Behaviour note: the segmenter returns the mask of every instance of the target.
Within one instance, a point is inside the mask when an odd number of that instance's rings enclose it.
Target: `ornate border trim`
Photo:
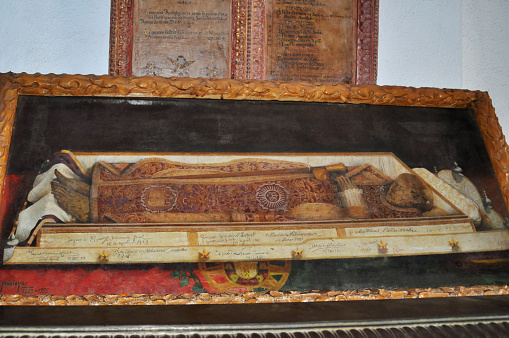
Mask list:
[[[232,78],[241,79],[248,79],[246,62],[247,58],[247,49],[248,43],[247,38],[247,27],[248,23],[247,19],[248,5],[247,0],[233,0],[232,7],[232,55],[231,74]]]
[[[396,86],[359,85],[337,84],[316,84],[301,82],[275,82],[252,80],[209,79],[202,78],[124,77],[90,75],[20,74],[9,73],[0,75],[5,84],[9,83],[23,95],[46,95],[61,96],[65,95],[80,96],[135,96],[158,97],[189,98],[269,100],[341,103],[453,108],[474,108],[481,109],[483,105],[473,105],[478,99],[476,91],[453,89],[419,88]],[[490,114],[494,114],[490,110],[484,109]]]
[[[132,49],[133,5],[132,0],[111,0],[110,28],[109,71],[109,75],[117,75],[126,76],[132,73]]]
[[[364,289],[345,291],[320,291],[308,292],[286,291],[274,291],[263,293],[250,292],[241,294],[222,293],[213,295],[209,294],[157,295],[142,294],[128,295],[86,295],[82,296],[72,295],[68,296],[50,295],[35,295],[31,296],[15,295],[0,295],[0,306],[11,305],[40,305],[44,306],[65,305],[79,306],[98,305],[193,305],[216,304],[260,304],[306,302],[329,302],[387,300],[396,299],[412,299],[458,297],[486,296],[509,295],[509,286],[499,286],[450,287],[417,289],[396,289],[392,290],[378,289],[372,290]]]
[[[18,95],[67,96],[147,97],[246,100],[265,100],[344,103],[355,104],[454,108],[468,108],[474,111],[506,203],[509,206],[509,149],[487,93],[464,90],[362,85],[331,85],[258,81],[253,80],[247,81],[223,79],[143,77],[131,77],[127,78],[107,76],[83,75],[40,75],[6,73],[0,75],[0,183],[4,180]],[[471,295],[507,294],[507,287],[481,287],[472,288],[457,288],[441,289],[376,291],[360,290],[334,294],[325,292],[319,293],[275,293],[256,295],[246,293],[245,298],[239,299],[234,296],[218,295],[210,299],[211,303],[257,302],[314,301],[405,298],[448,297]],[[190,297],[186,294],[180,298],[176,296],[136,295],[124,296],[114,295],[70,296],[66,297],[56,296],[27,297],[13,295],[0,297],[0,304],[83,305],[104,303],[117,305],[148,304],[182,304],[208,302],[208,296],[200,295]],[[3,191],[3,182],[0,187]]]
[[[357,43],[357,71],[356,84],[371,84],[376,83],[377,75],[378,47],[378,16],[379,0],[358,0],[358,20]]]
[[[476,92],[476,100],[473,104],[473,108],[475,112],[476,119],[483,136],[484,141],[491,159],[506,205],[509,205],[509,149],[504,135],[490,98],[487,92]]]

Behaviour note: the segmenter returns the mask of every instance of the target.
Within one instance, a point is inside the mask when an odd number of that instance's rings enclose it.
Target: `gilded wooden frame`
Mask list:
[[[509,204],[509,150],[487,92],[463,90],[364,85],[316,85],[304,83],[276,83],[256,81],[196,79],[186,78],[136,77],[125,78],[106,76],[84,75],[35,75],[7,73],[0,76],[0,110],[1,122],[0,143],[2,147],[0,159],[0,181],[3,187],[18,95],[52,96],[88,96],[217,99],[232,100],[265,100],[340,103],[420,107],[465,108],[473,109],[500,186],[505,203]],[[191,297],[182,297],[167,295],[144,295],[32,296],[8,295],[0,296],[0,304],[5,305],[77,305],[188,304],[227,303],[257,303],[387,299],[460,296],[467,295],[500,295],[509,293],[507,286],[482,286],[471,288],[458,287],[452,288],[397,290],[360,290],[340,292],[317,292],[304,294],[291,292],[272,292],[268,294],[232,295],[195,295]]]

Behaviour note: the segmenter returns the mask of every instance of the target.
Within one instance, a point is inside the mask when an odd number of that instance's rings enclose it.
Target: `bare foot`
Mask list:
[[[59,206],[65,211],[74,217],[75,217],[78,222],[82,222],[84,223],[89,221],[90,212],[89,201],[88,197],[71,189],[70,187],[67,187],[58,181],[52,181],[51,184],[53,194]]]
[[[58,182],[59,182],[65,186],[70,188],[74,191],[88,197],[89,195],[90,190],[90,186],[87,184],[83,182],[65,177],[64,175],[60,173],[56,168],[55,170],[55,174],[57,178]]]

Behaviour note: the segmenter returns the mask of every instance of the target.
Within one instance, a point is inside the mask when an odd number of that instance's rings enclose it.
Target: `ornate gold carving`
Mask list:
[[[454,239],[453,237],[448,243],[450,244],[452,250],[458,250],[459,248],[459,242],[455,240]]]
[[[57,296],[45,295],[33,296],[11,295],[0,295],[0,306],[9,305],[71,305],[75,306],[92,305],[167,305],[200,304],[231,304],[254,303],[279,303],[302,302],[343,301],[397,299],[405,299],[472,296],[505,295],[509,294],[509,286],[481,286],[467,287],[459,286],[457,287],[397,289],[392,290],[378,289],[363,289],[347,291],[320,291],[306,292],[284,291],[271,291],[263,293],[249,292],[237,294],[233,293],[208,294],[204,293],[198,294],[172,295],[148,295],[144,294],[122,295],[111,295]]]
[[[2,76],[0,79],[0,150],[0,190],[3,194],[3,184],[6,172],[6,168],[10,143],[13,127],[14,117],[17,104],[18,92],[18,85],[14,83],[7,77]]]
[[[202,260],[206,260],[210,258],[210,252],[205,249],[203,251],[199,252],[199,259]]]
[[[298,249],[293,249],[291,253],[292,257],[292,258],[297,259],[298,259],[302,258],[303,254],[303,249],[296,248]]]
[[[381,239],[380,243],[377,243],[378,248],[380,253],[386,253],[388,250],[388,243],[384,242]]]
[[[248,0],[234,0],[232,8],[233,33],[232,50],[232,78],[241,79],[248,79],[247,68],[247,57],[248,35],[247,29],[248,25]]]
[[[476,92],[464,90],[367,85],[315,84],[300,82],[274,82],[251,80],[246,81],[225,79],[141,77],[120,77],[85,75],[50,75],[6,74],[2,76],[19,88],[19,93],[25,95],[62,95],[85,96],[135,96],[158,97],[191,98],[272,100],[289,101],[320,102],[430,107],[469,108],[476,99]]]
[[[507,144],[497,117],[488,93],[484,92],[476,92],[476,99],[473,104],[473,106],[478,125],[482,133],[484,141],[491,159],[506,205],[509,205],[509,148]]]
[[[109,262],[109,259],[110,253],[109,253],[104,250],[103,251],[102,253],[99,253],[99,262]]]

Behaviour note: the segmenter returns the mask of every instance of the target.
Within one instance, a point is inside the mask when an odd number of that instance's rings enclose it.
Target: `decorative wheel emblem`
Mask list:
[[[148,211],[154,213],[166,212],[171,210],[175,207],[177,200],[177,194],[170,188],[166,186],[149,186],[144,188],[141,194],[141,201],[144,208]]]
[[[277,183],[267,183],[258,187],[256,194],[256,199],[261,208],[270,211],[286,210],[289,202],[289,193],[281,184]]]
[[[214,293],[220,293],[224,292],[233,293],[277,291],[286,283],[290,273],[291,265],[291,261],[278,261],[240,262],[209,262],[199,261],[198,266],[201,274],[207,283],[205,283],[207,292]]]

